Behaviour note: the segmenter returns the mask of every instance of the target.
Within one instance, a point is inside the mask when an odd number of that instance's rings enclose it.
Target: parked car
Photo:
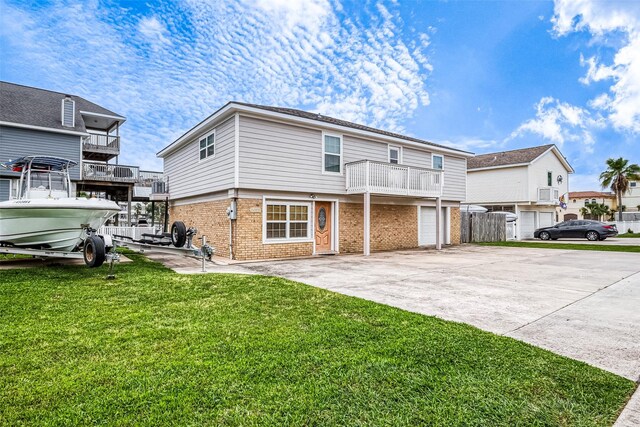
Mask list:
[[[149,225],[148,221],[146,217],[140,217],[137,222],[137,225],[140,226],[147,226]]]
[[[613,237],[617,235],[618,231],[616,226],[593,220],[569,220],[555,225],[551,227],[546,227],[535,230],[534,234],[534,238],[538,238],[542,240],[556,240],[560,238],[585,238],[591,241],[604,240],[609,237]]]

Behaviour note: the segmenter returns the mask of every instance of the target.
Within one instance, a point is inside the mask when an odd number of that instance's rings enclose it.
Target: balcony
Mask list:
[[[138,183],[140,180],[140,172],[138,166],[129,166],[83,161],[82,164],[82,176],[84,180],[91,181],[102,181],[118,183]]]
[[[542,205],[559,205],[559,189],[556,187],[539,187],[537,190],[537,204]]]
[[[83,138],[83,158],[91,160],[99,160],[106,161],[120,154],[120,137],[118,136],[103,134],[91,134]]]
[[[163,201],[169,198],[169,194],[168,177],[167,180],[161,180],[152,182],[152,186],[150,197],[149,195],[149,200],[154,201]]]
[[[363,160],[346,164],[346,189],[349,194],[367,193],[376,194],[422,197],[440,197],[443,192],[443,170],[412,167],[382,162]]]
[[[139,178],[138,185],[148,187],[153,187],[154,183],[163,181],[163,173],[155,171],[147,171],[139,170]]]

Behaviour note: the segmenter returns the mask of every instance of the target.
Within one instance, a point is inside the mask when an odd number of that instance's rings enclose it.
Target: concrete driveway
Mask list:
[[[440,251],[425,250],[379,253],[367,258],[360,256],[341,256],[245,264],[241,267],[257,273],[284,277],[348,295],[355,296],[416,312],[467,323],[488,331],[516,338],[638,381],[640,376],[640,254],[517,248],[465,246]]]

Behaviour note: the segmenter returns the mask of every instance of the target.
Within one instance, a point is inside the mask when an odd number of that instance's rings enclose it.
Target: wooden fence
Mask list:
[[[461,212],[461,239],[462,243],[477,242],[486,242],[505,241],[507,238],[506,225],[506,215],[502,214],[486,213],[475,213]]]

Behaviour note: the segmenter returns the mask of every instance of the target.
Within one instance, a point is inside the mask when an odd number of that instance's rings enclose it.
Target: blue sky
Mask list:
[[[151,2],[55,1],[48,2],[0,0],[0,79],[80,95],[126,116],[121,163],[139,164],[146,168],[162,168],[154,153],[228,101],[234,100],[306,109],[482,153],[556,142],[577,172],[570,180],[571,190],[598,189],[597,178],[607,157],[622,156],[640,164],[640,1],[555,0],[546,2],[480,1],[386,1],[354,2],[323,0],[264,0]]]

